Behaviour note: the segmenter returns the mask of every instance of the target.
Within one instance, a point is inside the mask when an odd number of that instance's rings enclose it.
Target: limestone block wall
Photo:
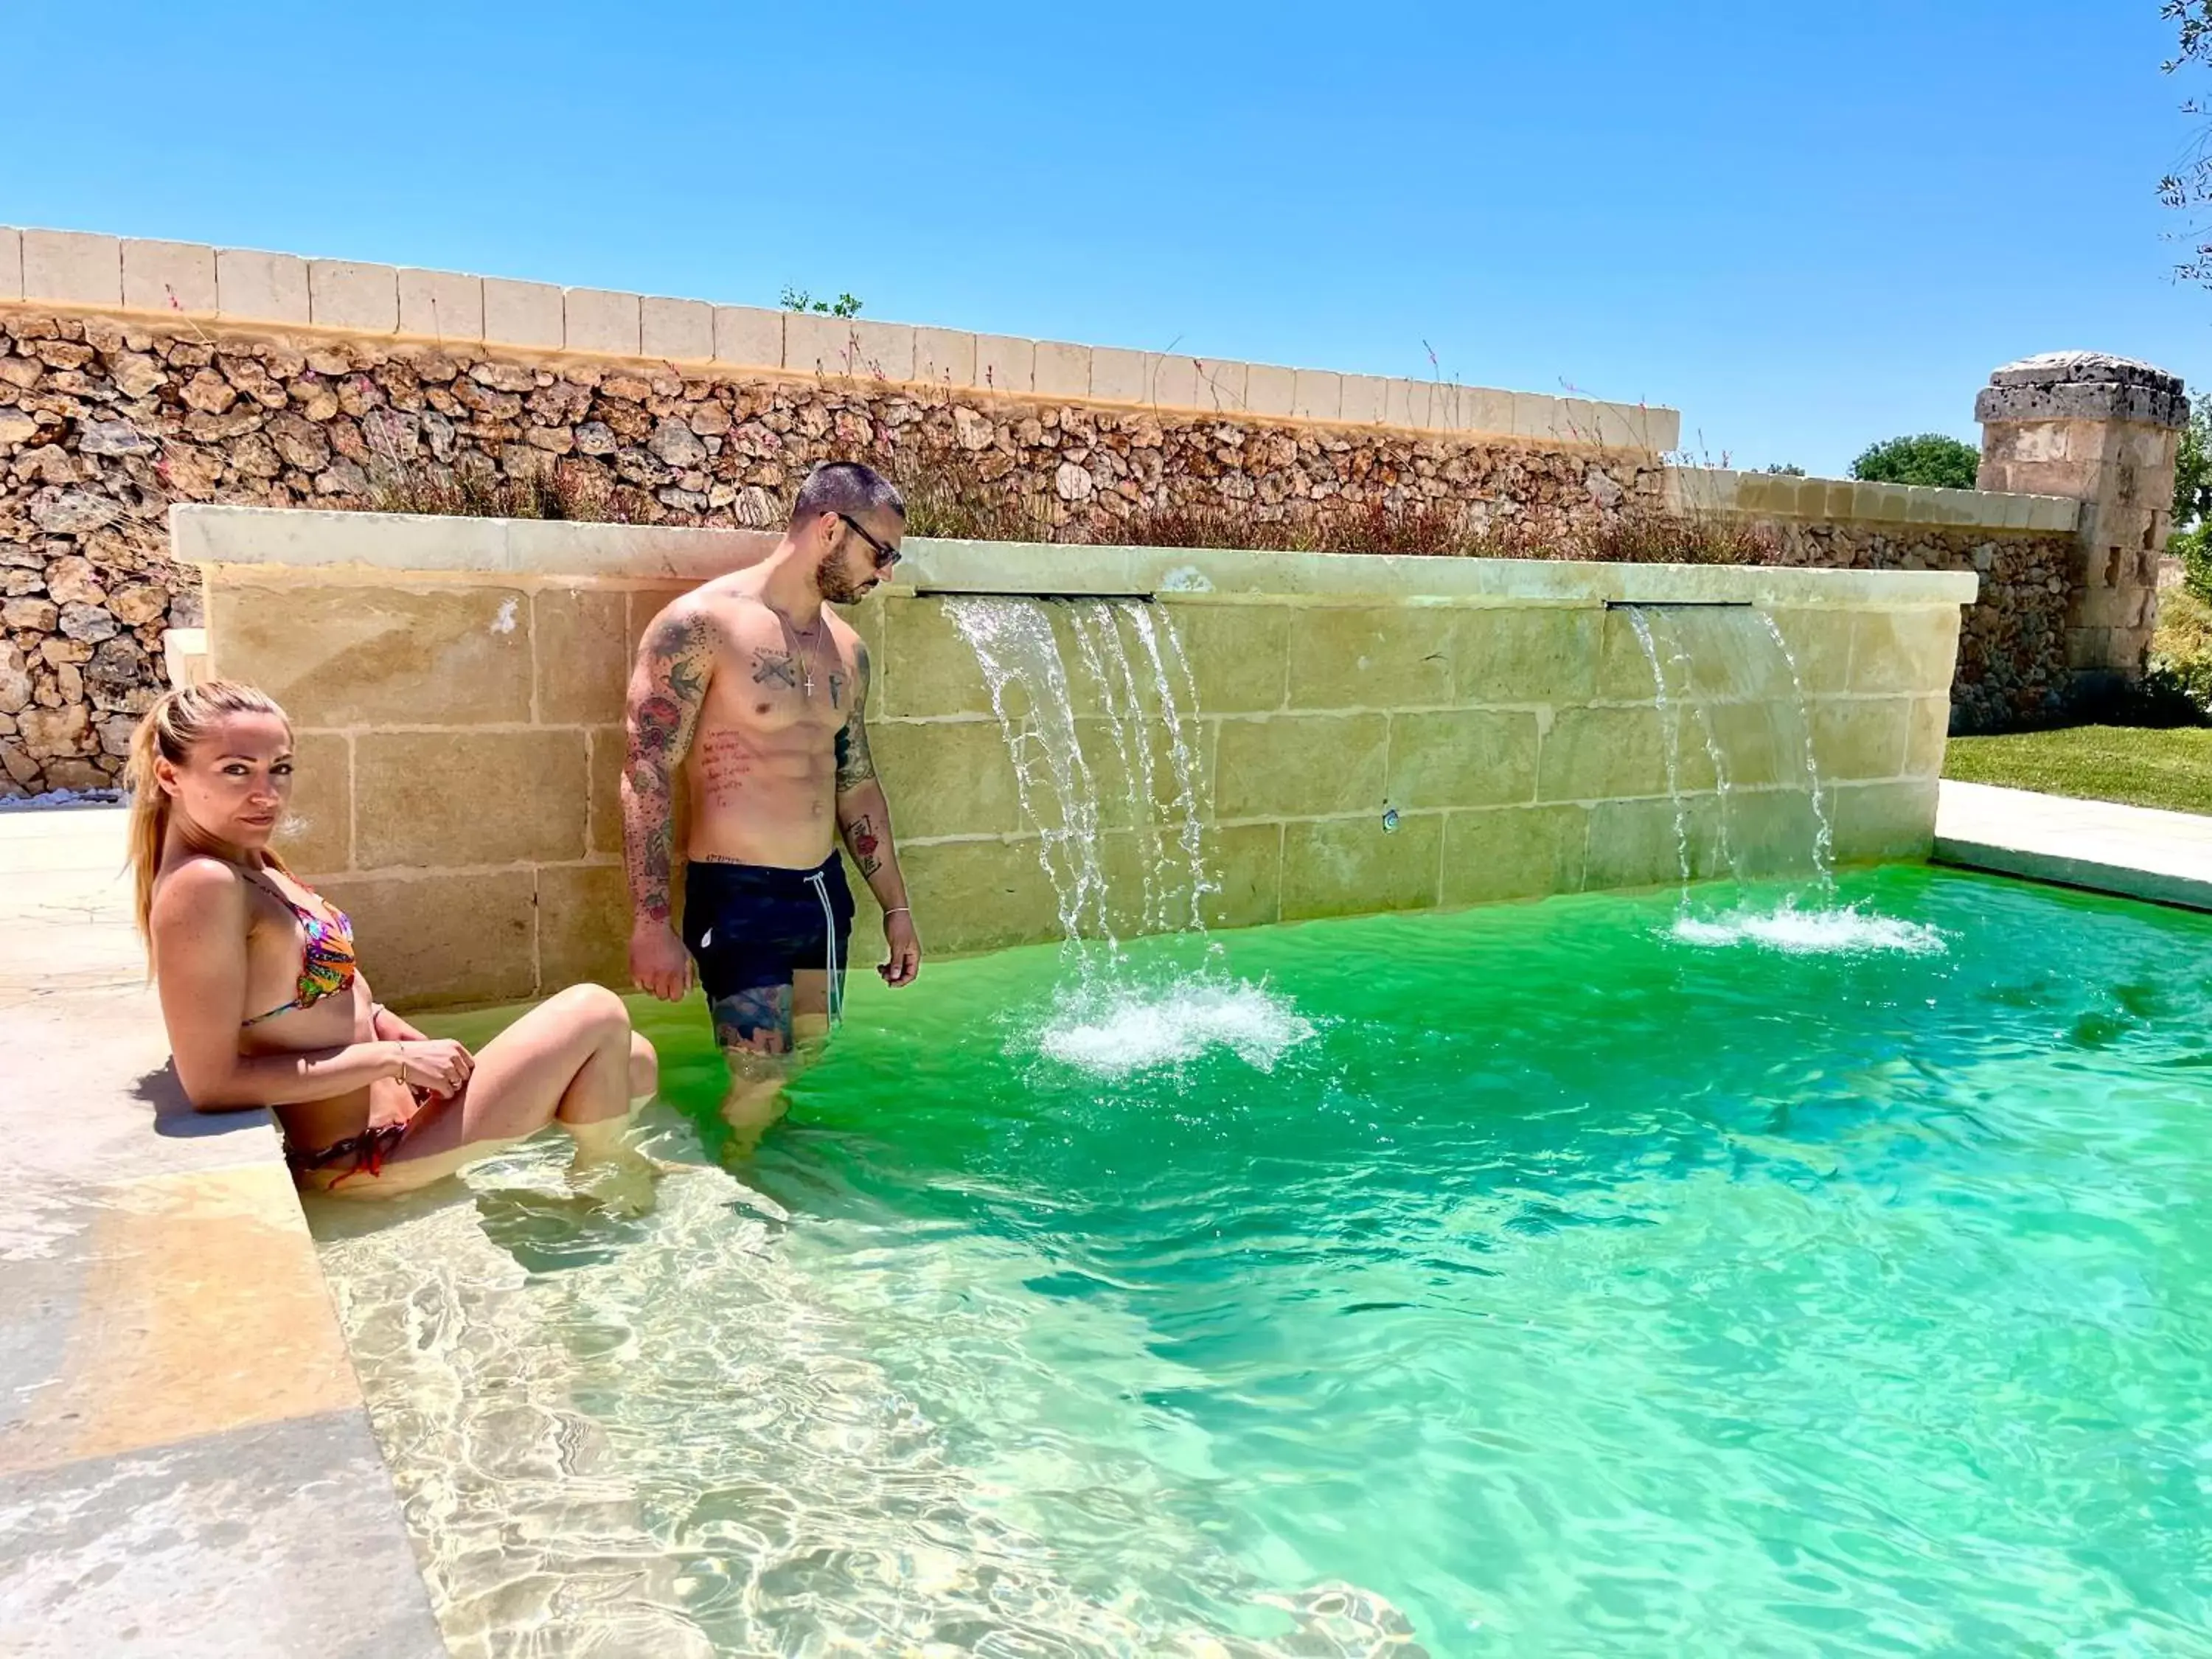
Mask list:
[[[1133,507],[1230,511],[1263,523],[1316,502],[1445,504],[1480,516],[1601,519],[1662,500],[1717,497],[1716,474],[1667,467],[1680,425],[1672,409],[819,316],[192,244],[0,227],[0,797],[117,782],[131,722],[163,685],[163,634],[200,623],[197,586],[171,556],[163,526],[172,504],[369,507],[380,475],[443,468],[507,481],[552,476],[586,497],[617,495],[632,521],[729,527],[773,522],[815,461],[864,452],[897,469],[938,458],[1038,503],[1060,538],[1109,542]],[[2065,649],[2045,623],[2051,507],[1971,491],[1893,491],[1812,479],[1773,518],[1784,562],[1978,570],[1994,608],[1974,617],[1960,666],[1961,727],[1978,728],[2041,713]]]
[[[980,669],[946,612],[946,595],[972,591],[1155,595],[1193,675],[1211,925],[1235,926],[1662,883],[1678,871],[1666,727],[1645,658],[1613,600],[1745,599],[1768,610],[1796,656],[1840,858],[1919,857],[1929,845],[1966,575],[1367,558],[910,541],[904,581],[853,611],[877,665],[870,721],[924,936],[937,951],[969,951],[1057,937],[1056,908]],[[204,574],[210,668],[264,684],[298,722],[301,769],[289,848],[299,867],[356,915],[369,969],[386,995],[423,1004],[514,1000],[586,976],[624,985],[627,922],[617,804],[622,688],[630,646],[661,603],[695,581],[763,556],[769,538],[750,533],[193,508],[177,514],[178,551]],[[1811,805],[1771,734],[1788,724],[1716,678],[1672,715],[1730,734],[1729,841],[1784,868],[1810,847]],[[1099,707],[1075,708],[1104,814],[1101,848],[1122,929],[1139,926],[1139,842]],[[1679,746],[1696,873],[1723,869],[1723,805],[1700,738]],[[864,896],[860,939],[872,948],[876,922]]]

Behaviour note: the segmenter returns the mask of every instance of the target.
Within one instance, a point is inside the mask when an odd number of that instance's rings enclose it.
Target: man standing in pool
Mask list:
[[[840,1011],[854,904],[836,847],[841,838],[883,908],[888,957],[878,971],[894,988],[915,980],[921,954],[864,723],[871,661],[854,629],[825,606],[856,602],[890,575],[904,532],[904,502],[895,487],[867,465],[836,461],[816,467],[799,489],[787,531],[765,562],[713,580],[667,606],[646,630],[627,691],[628,755],[621,787],[633,923],[629,957],[637,983],[665,1001],[682,999],[696,967],[732,1079],[723,1112],[746,1151],[780,1112],[782,1088],[819,1050]],[[680,769],[690,800],[681,936],[672,903],[674,784]]]

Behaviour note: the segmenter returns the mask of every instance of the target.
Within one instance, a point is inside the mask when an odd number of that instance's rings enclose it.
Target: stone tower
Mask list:
[[[2097,352],[2062,351],[2033,356],[1995,370],[1975,404],[1984,433],[1978,482],[1981,489],[2069,496],[2084,502],[2076,532],[2080,549],[2069,614],[2066,645],[2071,696],[2094,695],[2140,679],[2155,620],[2157,568],[2169,530],[2178,447],[2188,408],[2181,378],[2145,363]]]

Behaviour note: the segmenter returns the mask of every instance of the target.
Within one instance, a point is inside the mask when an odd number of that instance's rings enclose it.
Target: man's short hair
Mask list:
[[[796,527],[823,514],[860,514],[872,511],[886,510],[903,519],[906,514],[903,498],[895,485],[872,467],[857,462],[835,461],[817,465],[801,484],[793,507],[792,523]]]

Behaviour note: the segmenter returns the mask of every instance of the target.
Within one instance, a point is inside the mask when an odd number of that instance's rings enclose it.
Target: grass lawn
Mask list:
[[[2212,728],[2160,729],[2086,726],[2071,728],[2000,736],[1953,738],[1948,746],[1945,775],[1952,779],[2032,790],[2042,793],[2212,815]]]

